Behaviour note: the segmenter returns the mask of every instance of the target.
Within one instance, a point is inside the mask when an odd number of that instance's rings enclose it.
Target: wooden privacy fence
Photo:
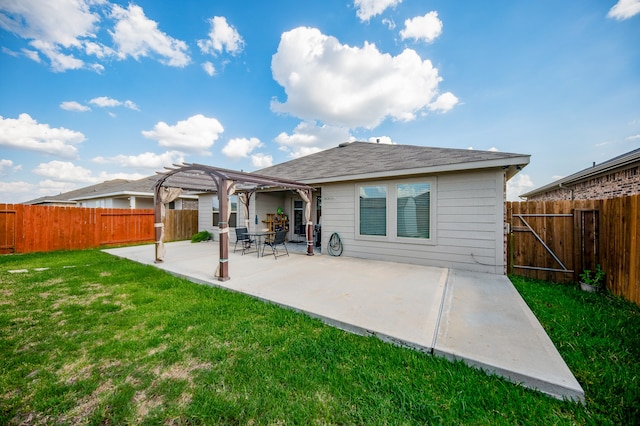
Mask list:
[[[194,234],[198,232],[198,210],[167,210],[164,223],[165,225],[165,241],[176,241],[190,239]]]
[[[0,204],[0,254],[13,253],[23,253],[62,250],[84,249],[112,245],[154,242],[154,209],[114,209]],[[167,210],[165,241],[190,238],[197,230],[197,211],[179,211]],[[193,225],[194,214],[196,218]]]
[[[640,214],[639,210],[640,194],[626,197],[603,200],[573,200],[529,202],[507,202],[506,207],[506,219],[511,231],[508,243],[508,259],[509,273],[556,282],[578,281],[580,273],[585,269],[592,269],[599,263],[606,273],[606,287],[613,292],[640,305]]]

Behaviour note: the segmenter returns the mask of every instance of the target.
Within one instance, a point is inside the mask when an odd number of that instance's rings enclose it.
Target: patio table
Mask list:
[[[258,259],[260,256],[260,248],[263,244],[265,240],[268,236],[272,236],[275,235],[275,232],[267,231],[253,231],[255,232],[250,232],[242,235],[248,235],[250,239],[255,239],[257,255]],[[246,254],[246,250],[250,248],[250,244],[249,246],[244,246],[242,254]]]

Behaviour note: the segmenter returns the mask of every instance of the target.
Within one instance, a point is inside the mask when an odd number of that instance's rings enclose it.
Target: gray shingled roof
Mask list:
[[[525,198],[552,190],[556,189],[562,186],[568,186],[598,176],[609,174],[613,171],[621,170],[640,163],[640,148],[613,158],[602,163],[585,169],[566,177],[560,179],[521,195],[519,196]]]
[[[524,167],[529,161],[529,155],[499,152],[403,145],[380,144],[365,142],[342,143],[337,147],[306,156],[256,171],[255,173],[310,183],[314,183],[389,175],[399,176],[419,173],[425,173],[488,167],[513,166],[515,175],[515,166]]]
[[[24,204],[65,203],[73,204],[77,200],[99,197],[105,195],[112,194],[148,193],[153,196],[153,186],[159,177],[155,175],[138,180],[134,180],[116,179],[85,187],[63,193],[57,195],[40,197],[23,203]]]
[[[92,191],[86,191],[85,193],[75,196],[69,199],[77,200],[100,197],[106,195],[147,194],[153,197],[153,189],[155,182],[160,178],[156,175],[151,176],[136,180],[125,180],[118,186],[105,185],[101,188],[97,188]],[[103,183],[106,184],[113,181],[108,181]]]

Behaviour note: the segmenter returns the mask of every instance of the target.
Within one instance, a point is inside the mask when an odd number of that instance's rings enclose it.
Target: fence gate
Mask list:
[[[599,217],[597,210],[575,210],[570,213],[561,213],[511,212],[511,233],[509,262],[511,266],[510,273],[556,282],[566,282],[577,281],[579,273],[584,269],[592,268],[598,263],[599,255],[599,231],[598,227]]]
[[[0,210],[0,254],[7,254],[15,252],[16,216],[17,218],[16,211],[12,210]]]

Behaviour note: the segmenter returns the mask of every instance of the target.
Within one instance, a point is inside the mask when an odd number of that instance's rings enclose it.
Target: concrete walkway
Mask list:
[[[374,335],[384,340],[451,359],[460,359],[471,365],[556,397],[584,401],[584,392],[540,324],[507,277],[423,266],[331,256],[308,256],[296,253],[276,259],[272,256],[258,257],[254,254],[233,253],[233,244],[229,259],[230,280],[222,283],[214,278],[218,262],[218,242],[193,244],[187,241],[166,244],[165,263],[154,264],[154,245],[137,246],[104,250],[108,253],[160,268],[195,282],[233,290],[300,311],[334,326],[359,334]]]

